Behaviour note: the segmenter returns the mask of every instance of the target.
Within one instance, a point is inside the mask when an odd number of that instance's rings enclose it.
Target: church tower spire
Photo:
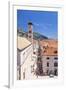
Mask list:
[[[28,39],[33,45],[33,26],[32,22],[28,22]]]

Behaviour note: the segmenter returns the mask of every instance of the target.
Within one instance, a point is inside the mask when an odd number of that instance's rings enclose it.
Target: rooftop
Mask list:
[[[17,48],[21,50],[29,46],[31,43],[32,42],[28,41],[29,40],[24,37],[22,37],[18,36],[17,39],[18,44],[17,42]]]
[[[32,22],[28,22],[28,25],[33,25]]]
[[[58,41],[57,40],[53,40],[49,39],[51,40],[44,40],[40,41],[40,45],[42,48],[42,55],[53,56],[54,55],[58,55]]]
[[[54,56],[58,55],[57,48],[47,47],[49,48],[47,48],[43,51],[42,52],[43,57],[44,55],[47,56]]]
[[[57,48],[58,46],[58,41],[57,40],[49,39],[47,40],[41,40],[40,42],[41,46],[45,46]]]

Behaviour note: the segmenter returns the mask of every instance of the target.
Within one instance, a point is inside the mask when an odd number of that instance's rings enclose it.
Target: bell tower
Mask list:
[[[28,22],[28,39],[33,45],[33,26],[32,22]]]

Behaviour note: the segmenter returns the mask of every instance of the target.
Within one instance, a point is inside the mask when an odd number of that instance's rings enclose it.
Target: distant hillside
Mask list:
[[[48,39],[49,38],[37,32],[33,32],[33,38],[36,40],[40,39],[40,40],[44,39]],[[22,30],[17,30],[17,33],[18,35],[24,37],[22,36],[28,37],[28,33]]]
[[[48,39],[49,38],[37,32],[33,32],[33,38],[36,39],[40,39],[40,40],[44,39]]]

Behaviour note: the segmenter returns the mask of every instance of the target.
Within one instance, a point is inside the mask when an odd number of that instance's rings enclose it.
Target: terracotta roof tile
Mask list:
[[[42,40],[41,42],[40,40],[40,45],[42,49],[42,53],[40,54],[45,55],[58,55],[58,44],[57,40]]]

